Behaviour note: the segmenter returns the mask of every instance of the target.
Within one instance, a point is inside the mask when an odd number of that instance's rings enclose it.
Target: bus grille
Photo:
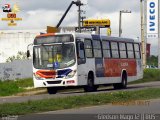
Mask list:
[[[60,84],[61,83],[61,79],[60,81],[47,81],[48,84]]]

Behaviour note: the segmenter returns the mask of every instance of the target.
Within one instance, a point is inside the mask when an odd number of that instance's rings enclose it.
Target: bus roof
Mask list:
[[[84,37],[88,38],[92,37],[93,40],[104,40],[117,41],[131,42],[134,42],[134,39],[129,38],[115,37],[108,36],[102,35],[89,34],[85,33],[76,33],[76,36],[80,37]]]
[[[130,42],[134,42],[134,39],[129,38],[115,37],[107,36],[103,35],[99,35],[86,33],[76,33],[70,32],[72,33],[53,33],[55,34],[52,33],[48,34],[44,34],[36,36],[36,37],[49,36],[56,35],[60,35],[67,34],[65,35],[70,34],[72,34],[76,36],[77,37],[88,38],[92,38],[94,40],[102,40],[117,41]]]
[[[108,40],[119,41],[130,42],[134,42],[134,39],[128,38],[116,37],[102,36],[101,35],[101,39],[104,40]]]

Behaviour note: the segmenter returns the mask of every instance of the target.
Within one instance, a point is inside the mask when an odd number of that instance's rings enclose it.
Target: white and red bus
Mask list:
[[[88,92],[97,90],[98,86],[101,85],[112,84],[115,89],[126,88],[128,82],[133,81],[139,79],[143,77],[143,71],[141,57],[140,43],[136,42],[132,39],[125,38],[111,37],[103,36],[99,35],[95,35],[80,33],[53,33],[47,34],[38,35],[35,39],[33,45],[33,78],[35,87],[46,87],[49,94],[55,94],[57,91],[57,89],[62,87],[79,86],[84,87],[84,90]]]

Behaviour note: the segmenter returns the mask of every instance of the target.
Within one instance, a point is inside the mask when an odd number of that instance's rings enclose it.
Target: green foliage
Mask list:
[[[134,81],[129,84],[143,83],[147,82],[160,81],[160,69],[145,69],[144,72],[143,79],[142,79],[135,81]]]
[[[28,53],[24,52],[19,51],[15,57],[14,55],[6,59],[6,62],[11,62],[15,60],[18,60],[27,59],[27,54]]]
[[[32,87],[33,85],[33,80],[30,78],[26,79],[16,80],[0,81],[0,96],[7,96],[19,93],[19,92],[23,92],[26,90],[23,88],[28,87]]]
[[[45,100],[30,101],[22,103],[10,103],[0,104],[0,116],[4,114],[7,115],[19,115],[33,113],[48,111],[51,111],[65,109],[82,107],[86,106],[99,105],[103,105],[109,103],[122,103],[126,104],[130,102],[130,101],[143,100],[151,99],[160,98],[160,88],[151,88],[147,89],[134,91],[122,91],[106,93],[94,94],[87,94],[79,96],[73,96],[61,98],[43,99]]]
[[[144,79],[142,80],[149,81],[160,81],[160,69],[145,69],[144,72]]]
[[[31,78],[26,78],[24,79],[19,79],[15,81],[16,85],[23,88],[26,87],[33,87],[33,79]]]
[[[147,57],[147,65],[159,66],[158,65],[158,56],[151,55],[148,59]]]
[[[4,82],[0,81],[0,96],[5,96],[12,95],[19,92],[20,92],[24,91],[19,87],[17,85],[15,82],[9,81]]]

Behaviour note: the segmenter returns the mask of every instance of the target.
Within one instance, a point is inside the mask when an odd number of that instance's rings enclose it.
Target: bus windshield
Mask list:
[[[73,43],[64,43],[60,44],[44,45],[34,46],[33,51],[33,64],[35,68],[40,69],[60,69],[72,66],[75,64],[75,48]]]

